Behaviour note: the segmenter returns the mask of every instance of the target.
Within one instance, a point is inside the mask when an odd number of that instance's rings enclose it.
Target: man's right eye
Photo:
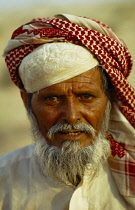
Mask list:
[[[53,96],[47,96],[42,99],[47,102],[47,101],[50,102],[57,102],[59,100],[57,96],[51,95]]]

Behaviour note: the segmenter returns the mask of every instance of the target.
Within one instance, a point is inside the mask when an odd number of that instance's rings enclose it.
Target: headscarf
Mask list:
[[[117,131],[116,138],[122,130],[117,129],[117,124],[123,128],[127,129],[127,133],[123,132],[122,138],[119,143],[113,140],[112,135],[108,136],[111,142],[112,153],[113,157],[110,161],[110,167],[115,180],[121,193],[126,196],[135,196],[135,189],[134,184],[135,175],[133,169],[135,172],[135,160],[133,159],[135,152],[135,146],[131,153],[127,153],[132,150],[128,148],[128,141],[124,144],[128,136],[132,136],[134,141],[135,134],[134,130],[135,126],[135,89],[128,83],[127,78],[131,71],[133,63],[132,58],[127,48],[111,29],[110,27],[98,21],[84,17],[79,17],[71,15],[64,14],[58,15],[52,18],[37,18],[23,25],[14,31],[11,38],[4,52],[5,59],[13,82],[21,89],[23,86],[18,73],[18,68],[23,58],[26,56],[42,44],[56,42],[67,42],[86,47],[89,51],[95,55],[99,63],[104,69],[106,71],[115,90],[115,100],[121,112],[119,112],[116,105],[113,106],[112,117],[111,121],[115,134],[115,127]],[[125,167],[129,167],[126,172]],[[124,179],[124,182],[119,181]]]
[[[53,18],[38,18],[31,21],[23,25],[14,31],[11,38],[4,52],[6,63],[13,81],[18,87],[22,88],[22,83],[19,76],[18,72],[18,68],[23,58],[35,49],[40,45],[44,43],[57,42],[70,42],[75,44],[84,46],[90,50],[94,54],[108,74],[111,82],[115,88],[116,92],[116,100],[119,107],[121,111],[131,124],[135,128],[135,91],[127,81],[126,79],[130,73],[132,66],[132,59],[130,54],[127,48],[123,45],[121,41],[108,26],[98,21],[86,18],[69,15],[58,15]]]

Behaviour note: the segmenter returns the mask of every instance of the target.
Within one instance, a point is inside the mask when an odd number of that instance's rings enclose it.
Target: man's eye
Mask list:
[[[79,96],[83,99],[88,100],[94,99],[92,98],[95,97],[90,94],[81,94],[81,96]]]
[[[58,101],[58,97],[56,96],[46,96],[48,97],[44,97],[44,101],[53,102],[57,102]]]

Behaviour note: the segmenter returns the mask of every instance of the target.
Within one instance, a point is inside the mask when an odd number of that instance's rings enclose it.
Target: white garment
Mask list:
[[[34,149],[34,145],[30,145],[25,147],[4,155],[0,157],[0,210],[69,210],[134,210],[129,205],[119,193],[111,174],[107,162],[105,167],[101,169],[98,176],[96,176],[89,184],[88,176],[79,184],[77,188],[56,183],[55,181],[47,177],[42,176],[41,172],[38,166],[33,153]]]

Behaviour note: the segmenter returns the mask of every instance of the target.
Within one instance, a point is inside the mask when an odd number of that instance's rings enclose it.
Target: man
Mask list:
[[[57,15],[53,18],[42,18],[35,19],[15,30],[4,52],[5,59],[13,82],[20,88],[21,96],[28,113],[32,128],[35,144],[19,149],[11,153],[2,156],[0,160],[0,201],[1,209],[18,209],[37,210],[48,209],[63,210],[67,209],[74,210],[84,210],[88,209],[97,210],[135,209],[135,148],[134,144],[135,136],[135,92],[126,79],[132,68],[132,59],[130,54],[122,42],[109,27],[100,22],[86,18],[69,15]]]

